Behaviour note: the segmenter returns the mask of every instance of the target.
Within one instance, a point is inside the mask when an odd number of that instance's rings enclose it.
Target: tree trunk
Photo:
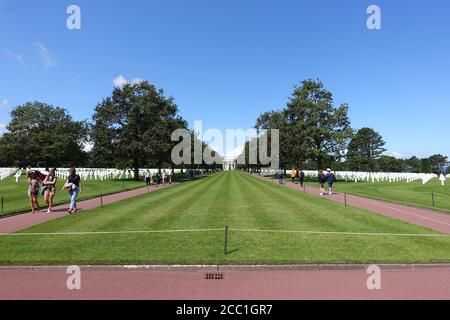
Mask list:
[[[321,166],[323,165],[322,157],[317,157],[317,168],[318,170],[322,170],[325,169]]]
[[[136,159],[133,164],[134,174],[134,179],[135,181],[139,181],[139,163]]]

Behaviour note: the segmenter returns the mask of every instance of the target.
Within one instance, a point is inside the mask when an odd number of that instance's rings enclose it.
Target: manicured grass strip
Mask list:
[[[28,237],[51,236],[82,236],[105,235],[143,234],[174,233],[193,233],[216,232],[223,232],[223,229],[192,229],[190,230],[153,230],[107,231],[101,231],[91,232],[87,231],[83,232],[68,232],[36,233],[22,233],[0,234],[0,236],[7,237]],[[443,237],[450,238],[450,235],[446,234],[418,234],[384,233],[374,233],[352,232],[334,232],[314,231],[282,230],[269,230],[247,229],[228,228],[229,231],[252,233],[286,233],[312,235],[332,235],[355,236],[378,236],[385,237],[383,236],[394,237]]]
[[[368,182],[339,182],[334,185],[334,190],[338,192],[346,192],[352,194],[403,204],[426,208],[430,208],[447,212],[450,212],[450,187],[447,185],[443,187],[438,179],[433,179],[424,185],[419,181],[409,183],[403,182]],[[307,183],[308,185],[317,187],[318,183]]]
[[[84,264],[260,264],[323,263],[431,263],[450,262],[450,238],[437,232],[323,199],[237,172],[227,172],[213,175],[199,180],[178,185],[57,220],[20,232],[21,236],[0,236],[0,264],[7,265]],[[229,225],[228,254],[224,255],[224,227]],[[164,232],[178,230],[209,230],[202,232]]]

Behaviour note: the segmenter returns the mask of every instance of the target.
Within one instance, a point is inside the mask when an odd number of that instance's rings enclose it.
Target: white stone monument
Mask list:
[[[223,170],[226,171],[233,171],[237,169],[237,160],[235,159],[228,158],[223,160]]]

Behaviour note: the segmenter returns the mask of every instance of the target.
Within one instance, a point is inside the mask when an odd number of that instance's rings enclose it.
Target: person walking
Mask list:
[[[284,173],[282,169],[280,168],[279,168],[276,173],[278,178],[278,181],[280,185],[284,184],[283,179]]]
[[[78,211],[77,206],[77,200],[78,194],[83,192],[82,184],[80,176],[76,173],[76,169],[72,167],[69,171],[69,175],[66,182],[63,187],[62,190],[66,189],[69,193],[70,197],[70,207],[68,211],[69,215],[77,212]]]
[[[297,176],[299,180],[299,183],[301,187],[302,189],[304,185],[305,174],[303,170],[298,170],[297,172]]]
[[[174,173],[174,169],[172,169],[168,171],[168,182],[170,186],[172,183],[172,177]]]
[[[162,183],[163,185],[166,184],[166,175],[167,177],[166,172],[166,171],[167,170],[163,169],[162,174]]]
[[[327,171],[326,178],[327,184],[328,182],[329,195],[332,195],[333,193],[333,185],[335,181],[336,183],[336,178],[334,174],[332,173],[331,169],[328,168]]]
[[[318,181],[320,185],[320,196],[323,196],[325,191],[324,186],[327,179],[326,176],[322,170],[319,170],[318,173]]]
[[[40,187],[40,180],[38,172],[34,171],[30,171],[27,173],[28,181],[28,193],[29,201],[32,211],[33,216],[39,209],[39,204],[38,199]]]
[[[157,186],[160,187],[162,178],[161,170],[158,170],[158,173],[156,174]]]
[[[292,183],[295,184],[295,180],[297,176],[297,172],[296,168],[293,168],[291,171],[291,175]]]
[[[53,205],[54,198],[56,193],[56,188],[57,178],[55,175],[55,169],[50,169],[48,174],[44,180],[43,182],[44,190],[44,200],[46,203],[48,207],[47,213],[50,214],[52,213]]]
[[[145,173],[145,180],[147,189],[151,187],[151,174],[149,170],[148,169]]]

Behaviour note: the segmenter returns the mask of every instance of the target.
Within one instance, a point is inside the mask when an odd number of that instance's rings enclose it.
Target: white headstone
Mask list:
[[[444,186],[445,186],[446,176],[445,178],[444,174],[441,174],[439,180],[441,181],[441,185]]]

